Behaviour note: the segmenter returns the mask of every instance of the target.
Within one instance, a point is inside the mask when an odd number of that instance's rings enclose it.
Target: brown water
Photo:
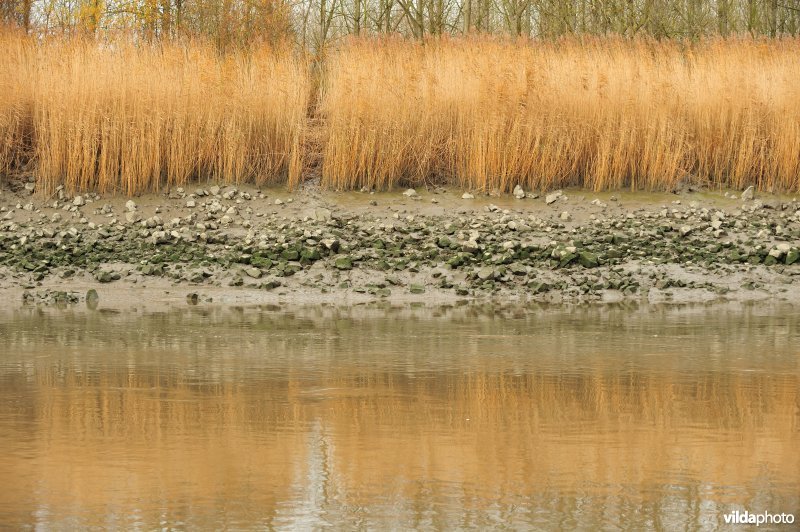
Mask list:
[[[29,307],[0,313],[0,525],[11,528],[274,528],[278,529],[357,528],[671,529],[718,528],[730,509],[800,513],[800,311],[789,307],[537,309],[468,306],[449,308],[177,308],[160,312],[109,312]]]

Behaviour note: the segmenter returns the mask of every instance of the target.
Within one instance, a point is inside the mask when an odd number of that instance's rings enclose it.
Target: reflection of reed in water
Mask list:
[[[88,509],[91,521],[115,513],[119,526],[129,526],[137,519],[152,527],[161,519],[199,524],[206,519],[302,525],[333,520],[353,526],[365,506],[394,514],[400,524],[457,526],[461,517],[483,525],[495,511],[510,523],[533,522],[544,517],[527,513],[531,505],[563,513],[566,523],[598,525],[610,516],[647,510],[632,521],[644,526],[656,519],[674,519],[673,525],[702,517],[699,507],[710,508],[713,516],[729,502],[746,502],[768,493],[777,509],[787,502],[797,505],[799,379],[797,373],[758,373],[610,370],[602,367],[514,374],[514,361],[499,359],[496,368],[471,366],[470,371],[408,372],[350,362],[302,371],[292,366],[246,367],[238,374],[209,378],[215,369],[191,363],[191,354],[175,353],[183,367],[119,360],[83,365],[68,361],[31,363],[15,372],[6,367],[0,385],[0,420],[14,420],[0,433],[2,477],[21,479],[0,493],[0,514],[14,507],[16,516],[30,516],[46,503],[54,519],[78,508]]]

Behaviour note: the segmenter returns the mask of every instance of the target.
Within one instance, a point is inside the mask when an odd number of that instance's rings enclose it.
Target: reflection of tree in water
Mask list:
[[[552,526],[594,527],[621,519],[640,527],[698,526],[710,518],[714,524],[733,502],[778,510],[797,508],[798,418],[797,329],[787,314],[717,313],[710,324],[691,313],[646,313],[614,308],[594,316],[585,313],[508,315],[503,309],[470,317],[454,307],[436,317],[402,308],[385,317],[372,311],[323,309],[291,313],[251,310],[125,315],[18,313],[0,324],[6,350],[0,366],[1,474],[20,480],[0,494],[0,516],[14,507],[14,516],[30,516],[47,503],[51,525],[75,509],[87,509],[85,526],[114,513],[118,526],[157,525],[160,519],[197,525],[244,522],[280,525],[380,526],[389,515],[401,526],[488,526],[495,522]]]

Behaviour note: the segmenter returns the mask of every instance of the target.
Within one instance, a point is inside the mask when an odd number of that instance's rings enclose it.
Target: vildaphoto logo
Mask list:
[[[777,513],[773,514],[766,511],[759,513],[752,513],[748,511],[743,511],[735,510],[723,516],[726,524],[745,524],[759,526],[769,524],[792,524],[796,521],[794,514],[786,513]]]

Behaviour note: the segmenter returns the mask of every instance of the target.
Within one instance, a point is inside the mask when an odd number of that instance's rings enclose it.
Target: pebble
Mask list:
[[[545,203],[549,205],[555,203],[559,198],[563,196],[563,192],[560,190],[558,190],[546,195],[545,199]]]

